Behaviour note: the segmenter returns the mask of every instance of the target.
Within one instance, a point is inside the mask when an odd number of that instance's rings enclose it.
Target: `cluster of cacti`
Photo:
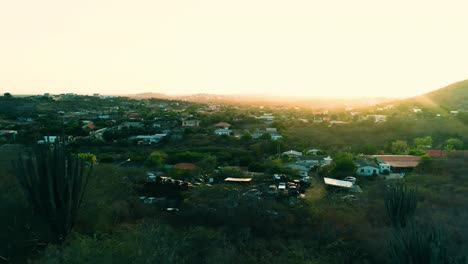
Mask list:
[[[390,255],[393,263],[410,264],[424,263],[433,264],[443,263],[446,264],[451,264],[466,263],[464,258],[459,255],[456,251],[450,253],[450,241],[446,235],[432,225],[418,224],[414,222],[410,222],[405,228],[395,228],[393,231],[393,239],[390,244]]]
[[[77,215],[92,168],[92,164],[87,163],[76,155],[71,154],[66,148],[64,142],[58,142],[54,144],[46,144],[42,146],[37,146],[33,150],[21,154],[15,164],[17,178],[22,188],[33,209],[46,221],[52,232],[55,236],[56,242],[61,243],[70,232],[75,222]]]
[[[394,227],[404,227],[414,214],[416,210],[417,204],[417,195],[416,190],[407,188],[403,183],[398,183],[394,185],[387,187],[385,194],[385,203],[387,214],[391,222]]]

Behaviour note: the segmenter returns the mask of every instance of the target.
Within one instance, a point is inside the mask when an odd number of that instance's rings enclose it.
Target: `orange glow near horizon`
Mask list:
[[[325,1],[303,0],[282,1],[278,0],[235,1],[203,0],[170,1],[154,0],[125,1],[121,0],[53,0],[35,1],[19,0],[0,2],[0,92],[19,94],[72,92],[76,93],[127,94],[150,92],[173,94],[206,93],[223,94],[266,94],[300,96],[381,96],[402,97],[422,94],[468,77],[468,15],[468,2],[459,0],[436,1],[418,0],[413,1],[337,0]]]

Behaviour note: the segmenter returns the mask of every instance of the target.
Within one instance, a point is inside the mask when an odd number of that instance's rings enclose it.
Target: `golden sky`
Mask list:
[[[172,94],[189,93],[263,93],[287,95],[330,96],[407,96],[420,94],[468,77],[468,0],[391,0],[320,0],[125,0],[0,0],[0,92],[23,93],[61,93],[65,92],[115,94],[147,92],[160,92]]]

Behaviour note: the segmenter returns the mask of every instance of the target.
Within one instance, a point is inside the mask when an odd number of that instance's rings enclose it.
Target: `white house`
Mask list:
[[[380,173],[380,169],[378,164],[375,161],[367,159],[361,159],[363,160],[359,160],[356,162],[357,164],[356,174],[360,176],[371,176],[375,174],[375,175]]]
[[[232,132],[233,131],[228,128],[220,128],[222,129],[218,129],[214,130],[214,134],[222,136],[223,135],[230,135]]]
[[[37,141],[37,144],[54,143],[55,143],[57,139],[57,136],[44,136],[44,139],[42,140]]]
[[[288,150],[290,151],[286,151],[281,154],[286,155],[287,155],[291,157],[298,157],[302,156],[302,153],[298,151],[292,150]]]
[[[157,143],[163,138],[168,135],[166,134],[157,134],[153,135],[139,135],[134,137],[134,139],[140,140],[142,143],[151,144]]]

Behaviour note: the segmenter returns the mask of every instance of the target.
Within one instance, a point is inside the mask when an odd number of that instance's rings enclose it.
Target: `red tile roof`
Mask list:
[[[393,167],[406,167],[404,168],[411,167],[415,167],[419,164],[420,158],[419,156],[405,155],[374,155],[371,157],[375,157],[392,166]]]
[[[443,157],[447,156],[447,153],[443,150],[425,150],[424,152],[428,155],[432,157]]]
[[[220,122],[216,124],[213,126],[220,127],[228,127],[232,126],[228,123],[224,122]]]
[[[179,164],[175,164],[174,167],[175,168],[179,169],[192,170],[196,168],[196,165],[192,163],[177,163]]]

